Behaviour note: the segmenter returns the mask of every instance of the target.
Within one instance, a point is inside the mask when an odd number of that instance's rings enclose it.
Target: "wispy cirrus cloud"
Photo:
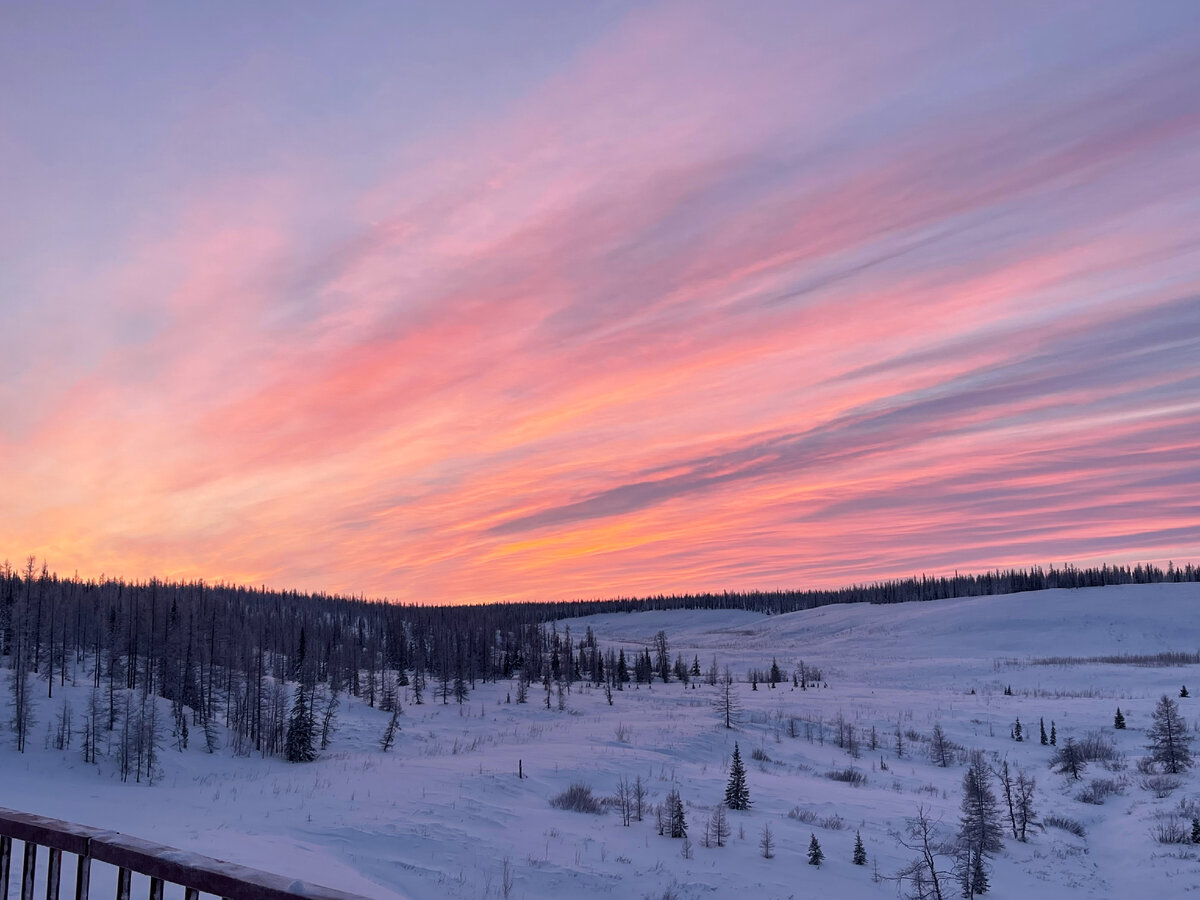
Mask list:
[[[279,135],[254,115],[256,85],[237,80],[275,65],[303,72],[296,54],[322,36],[283,31],[269,53],[251,43],[220,87],[192,106],[148,155],[175,153],[172,141],[225,128],[256,139],[209,156],[193,183],[140,182],[105,155],[105,172],[141,185],[96,259],[64,237],[61,272],[44,249],[15,268],[0,349],[0,464],[10,476],[0,511],[0,548],[85,572],[222,578],[444,602],[835,583],[928,570],[1057,561],[1195,556],[1200,547],[1200,510],[1191,490],[1200,466],[1200,229],[1193,174],[1200,166],[1200,21],[1187,4],[1145,13],[1091,9],[1085,34],[1060,10],[879,7],[868,17],[834,6],[763,5],[731,19],[720,7],[667,4],[555,24],[574,44],[499,82],[494,102],[404,128],[320,105],[288,114]],[[346,164],[319,126],[333,117],[375,144]],[[380,47],[366,41],[362,71],[388,72]],[[81,176],[79,204],[108,193]],[[305,132],[312,149],[273,143]]]

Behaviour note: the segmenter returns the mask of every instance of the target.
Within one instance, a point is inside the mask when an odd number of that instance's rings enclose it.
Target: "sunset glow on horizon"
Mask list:
[[[0,236],[0,560],[35,556],[63,575],[188,578],[443,603],[831,586],[901,576],[1037,564],[1200,560],[1200,4],[768,4],[521,3],[486,5],[143,4],[114,10],[5,6],[0,16],[0,164],[6,174]]]

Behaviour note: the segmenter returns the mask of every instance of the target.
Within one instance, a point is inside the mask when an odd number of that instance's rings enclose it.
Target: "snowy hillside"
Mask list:
[[[96,825],[377,898],[624,897],[885,898],[896,897],[895,875],[914,855],[900,845],[907,820],[923,806],[949,835],[957,824],[965,762],[940,767],[931,760],[928,742],[936,724],[954,744],[1024,769],[1036,778],[1035,809],[1041,821],[1055,815],[1082,825],[1083,837],[1057,827],[1034,827],[1025,844],[1008,837],[993,864],[991,896],[1024,898],[1181,896],[1200,888],[1200,845],[1158,843],[1152,835],[1166,823],[1190,822],[1200,806],[1200,771],[1188,772],[1166,796],[1156,796],[1138,769],[1154,704],[1163,693],[1173,697],[1194,733],[1200,700],[1177,697],[1184,683],[1200,692],[1200,666],[1047,660],[1200,650],[1200,584],[1162,584],[1045,592],[886,606],[835,606],[774,617],[738,611],[680,611],[598,615],[557,623],[578,641],[589,627],[600,642],[634,655],[665,631],[671,657],[732,669],[741,721],[727,730],[714,706],[721,686],[656,682],[612,692],[577,683],[560,704],[536,682],[518,705],[515,681],[477,686],[462,706],[428,694],[420,707],[404,697],[398,740],[389,753],[378,746],[389,715],[352,700],[343,704],[336,740],[318,762],[298,765],[204,750],[198,738],[184,751],[164,749],[158,784],[122,784],[110,759],[86,765],[77,750],[50,749],[63,691],[50,700],[39,682],[36,737],[21,755],[6,737],[0,750],[0,806]],[[684,805],[691,845],[658,834],[652,814],[626,827],[615,809],[594,815],[551,808],[550,799],[574,783],[585,783],[599,799],[614,796],[620,779],[641,777],[655,805],[677,788]],[[1063,743],[1099,731],[1115,752],[1109,764],[1090,763],[1078,781],[1050,770],[1051,747],[1039,744],[1039,720]],[[725,847],[704,847],[705,822],[724,796],[735,741],[746,763],[751,809],[727,813],[732,834]],[[789,678],[774,688],[745,681],[750,668],[768,670],[774,659]],[[1116,790],[1099,805],[1077,799],[1098,778]],[[821,673],[816,685],[803,690],[790,680],[800,661]],[[838,722],[853,730],[858,756],[837,745]],[[869,855],[866,867],[850,861],[857,830]],[[850,767],[866,778],[859,786],[826,776]],[[76,709],[85,707],[88,684],[64,689]],[[807,864],[812,834],[826,855],[820,867]],[[761,853],[764,827],[773,835],[773,858]],[[1010,733],[1019,717],[1027,739],[1016,743]],[[98,890],[107,891],[111,878],[96,870]],[[1112,728],[1118,705],[1129,727]]]

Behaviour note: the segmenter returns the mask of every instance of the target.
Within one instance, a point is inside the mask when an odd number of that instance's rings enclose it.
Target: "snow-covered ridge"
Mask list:
[[[1180,896],[1200,883],[1196,848],[1156,844],[1150,830],[1200,794],[1195,772],[1162,799],[1143,788],[1136,768],[1155,701],[1186,683],[1200,690],[1200,666],[1032,665],[1040,657],[1135,654],[1200,648],[1200,584],[1164,584],[1055,591],[880,606],[845,605],[775,616],[719,609],[608,614],[555,623],[577,641],[590,629],[602,644],[638,652],[664,630],[672,654],[732,668],[743,715],[737,729],[725,730],[712,707],[716,688],[669,683],[612,692],[577,683],[559,704],[534,683],[527,704],[516,704],[513,682],[476,686],[465,704],[405,701],[397,744],[388,754],[378,748],[389,715],[347,699],[334,743],[321,760],[305,765],[205,751],[198,737],[186,751],[164,750],[162,779],[155,787],[120,782],[110,761],[86,765],[76,750],[47,749],[62,695],[82,710],[88,685],[37,695],[39,725],[25,755],[0,741],[0,805],[94,825],[385,900],[502,897],[506,859],[514,897],[658,897],[670,889],[681,897],[895,897],[896,884],[871,878],[894,874],[910,857],[894,838],[920,805],[951,827],[956,823],[964,766],[935,766],[923,750],[936,723],[955,744],[1005,758],[1036,776],[1038,812],[1077,820],[1087,836],[1039,828],[1025,844],[1010,839],[994,862],[993,895],[1026,898]],[[573,782],[585,782],[600,798],[614,795],[619,779],[641,776],[656,804],[674,787],[683,801],[693,847],[686,859],[680,841],[658,836],[651,819],[625,827],[616,813],[595,816],[552,809],[548,800]],[[1094,765],[1079,785],[1049,770],[1050,750],[1037,742],[1039,719],[1061,739],[1100,731],[1126,762],[1113,772]],[[728,814],[734,835],[724,848],[702,846],[703,824],[723,795],[735,741],[746,761],[752,809]],[[789,673],[800,659],[822,670],[825,687],[794,690],[790,681],[755,691],[741,679],[750,667],[768,668],[773,658]],[[1076,797],[1092,777],[1108,778],[1124,790],[1095,806]],[[840,718],[855,727],[861,745],[857,759],[835,745],[832,724]],[[860,830],[870,861],[864,868],[850,862],[855,832]],[[858,787],[824,777],[849,766],[867,777]],[[806,850],[814,833],[826,854],[822,867],[808,866]],[[763,859],[758,843],[764,825],[774,833],[775,857]],[[1018,717],[1034,740],[1015,743],[1009,731]],[[1128,719],[1126,731],[1111,728],[1118,704]],[[1200,711],[1181,698],[1180,711],[1193,724]],[[906,752],[898,759],[892,733],[900,725]],[[98,871],[96,891],[109,890]]]

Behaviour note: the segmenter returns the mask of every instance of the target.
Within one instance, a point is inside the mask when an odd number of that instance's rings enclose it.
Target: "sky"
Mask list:
[[[36,557],[64,575],[187,578],[442,603],[811,587],[1014,565],[1200,559],[1200,3],[575,2],[510,3],[6,3],[0,6],[0,502],[0,559]]]

